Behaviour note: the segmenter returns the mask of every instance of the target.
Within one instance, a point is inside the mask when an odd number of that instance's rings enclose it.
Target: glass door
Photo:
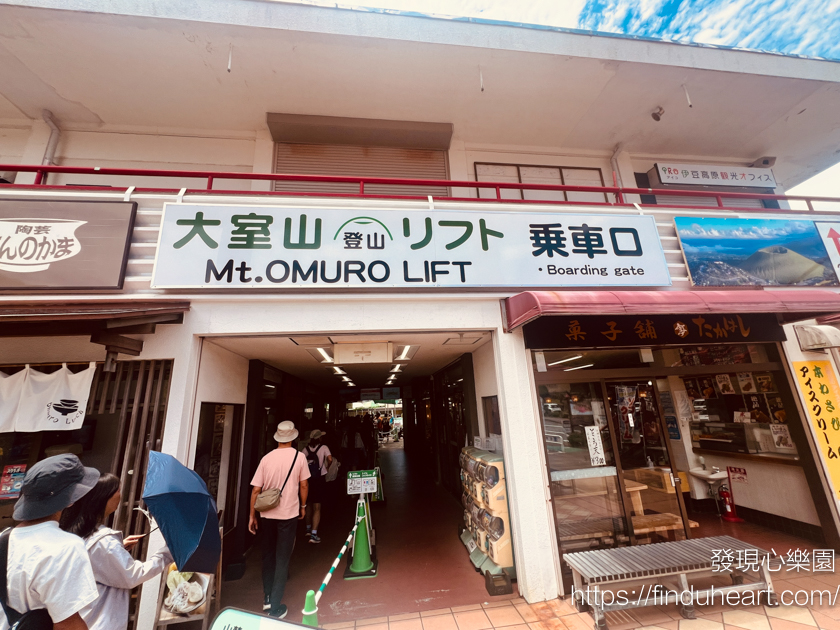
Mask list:
[[[590,549],[607,548],[633,543],[633,536],[627,524],[629,514],[621,496],[621,479],[615,455],[615,440],[610,430],[601,382],[542,384],[539,389],[541,403],[545,449],[549,471],[551,495],[558,543],[561,554]],[[568,589],[571,585],[571,573],[567,566],[561,563],[564,583]]]
[[[616,441],[617,459],[631,513],[632,530],[638,543],[657,542],[668,540],[680,540],[689,537],[688,522],[682,502],[680,479],[672,468],[668,434],[662,418],[654,382],[645,380],[605,383],[609,405],[609,414]]]

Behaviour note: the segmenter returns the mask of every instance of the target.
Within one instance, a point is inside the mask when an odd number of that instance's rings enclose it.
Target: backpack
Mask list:
[[[323,445],[319,444],[313,452],[310,446],[306,446],[306,452],[307,462],[310,474],[310,479],[314,480],[321,477],[321,466],[317,454],[319,450]]]

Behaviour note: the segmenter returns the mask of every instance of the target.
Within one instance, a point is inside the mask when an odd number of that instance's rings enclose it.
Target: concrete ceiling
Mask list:
[[[97,129],[143,128],[251,132],[264,131],[267,112],[292,113],[454,123],[454,139],[472,143],[611,152],[619,142],[631,153],[654,156],[682,155],[737,158],[749,161],[763,155],[777,156],[776,177],[789,186],[840,160],[840,82],[828,71],[824,81],[668,65],[668,49],[648,63],[510,50],[425,42],[179,20],[4,6],[0,6],[0,122],[39,118],[42,108],[51,109],[63,125]],[[656,124],[649,115],[659,105],[667,112]],[[687,87],[694,107],[688,107],[683,86]],[[347,11],[346,20],[359,19]]]
[[[490,340],[490,333],[474,332],[459,333],[387,333],[372,335],[328,335],[334,343],[359,343],[392,342],[395,347],[407,344],[419,347],[411,360],[402,363],[403,367],[394,385],[408,385],[413,378],[431,375],[466,353],[474,351]],[[206,340],[248,359],[258,359],[318,387],[340,389],[343,385],[340,377],[335,375],[330,365],[318,362],[307,350],[305,338],[296,336],[294,341],[289,337],[266,336],[250,337],[213,337]],[[340,365],[358,387],[383,387],[393,363],[378,364]],[[324,343],[313,339],[314,343]]]

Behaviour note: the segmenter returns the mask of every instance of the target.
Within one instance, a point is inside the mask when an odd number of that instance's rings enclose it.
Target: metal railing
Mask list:
[[[712,207],[742,211],[751,211],[757,208],[726,205],[725,200],[755,200],[780,203],[803,202],[808,212],[816,212],[815,203],[839,204],[833,211],[840,211],[840,197],[824,197],[696,190],[637,188],[614,186],[587,186],[523,183],[391,178],[360,176],[311,175],[178,170],[109,168],[34,165],[0,164],[0,172],[35,173],[34,184],[0,184],[0,189],[80,191],[125,191],[129,188],[138,193],[280,196],[301,196],[417,200],[457,201],[503,203],[581,205],[632,206],[637,205],[627,201],[628,195],[646,196],[659,195],[693,198],[713,198],[716,206],[668,203],[669,207],[708,209]],[[46,182],[51,174],[141,178],[195,179],[201,181],[197,187],[173,187],[88,185],[51,185]],[[234,180],[280,182],[347,184],[358,186],[358,192],[340,192],[218,189],[213,187],[220,180]],[[435,195],[373,194],[365,192],[367,185],[385,186],[449,188],[448,196]],[[564,192],[564,200],[524,199],[524,191]],[[605,201],[571,201],[566,197],[568,192],[605,194]],[[453,189],[491,191],[492,197],[482,196],[477,192],[476,197],[452,195]],[[502,191],[520,191],[521,199],[503,197]],[[640,206],[655,206],[640,202]],[[774,210],[766,206],[762,211]]]

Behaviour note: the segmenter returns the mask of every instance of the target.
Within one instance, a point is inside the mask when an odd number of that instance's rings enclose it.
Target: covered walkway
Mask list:
[[[344,559],[318,605],[320,624],[367,618],[378,618],[443,608],[477,605],[492,601],[517,599],[519,594],[490,598],[485,590],[483,577],[473,569],[466,550],[458,537],[458,526],[462,521],[462,507],[452,496],[434,482],[434,473],[408,457],[401,441],[380,447],[380,460],[384,478],[386,503],[371,506],[379,560],[379,575],[372,579],[343,580]],[[333,495],[331,504],[322,506],[321,544],[310,544],[304,536],[305,530],[301,523],[284,600],[290,611],[288,619],[298,621],[307,589],[317,589],[352,527],[355,502],[346,496],[342,481],[331,483]],[[259,611],[262,603],[259,547],[255,545],[249,553],[246,574],[241,580],[223,583],[222,604]]]

